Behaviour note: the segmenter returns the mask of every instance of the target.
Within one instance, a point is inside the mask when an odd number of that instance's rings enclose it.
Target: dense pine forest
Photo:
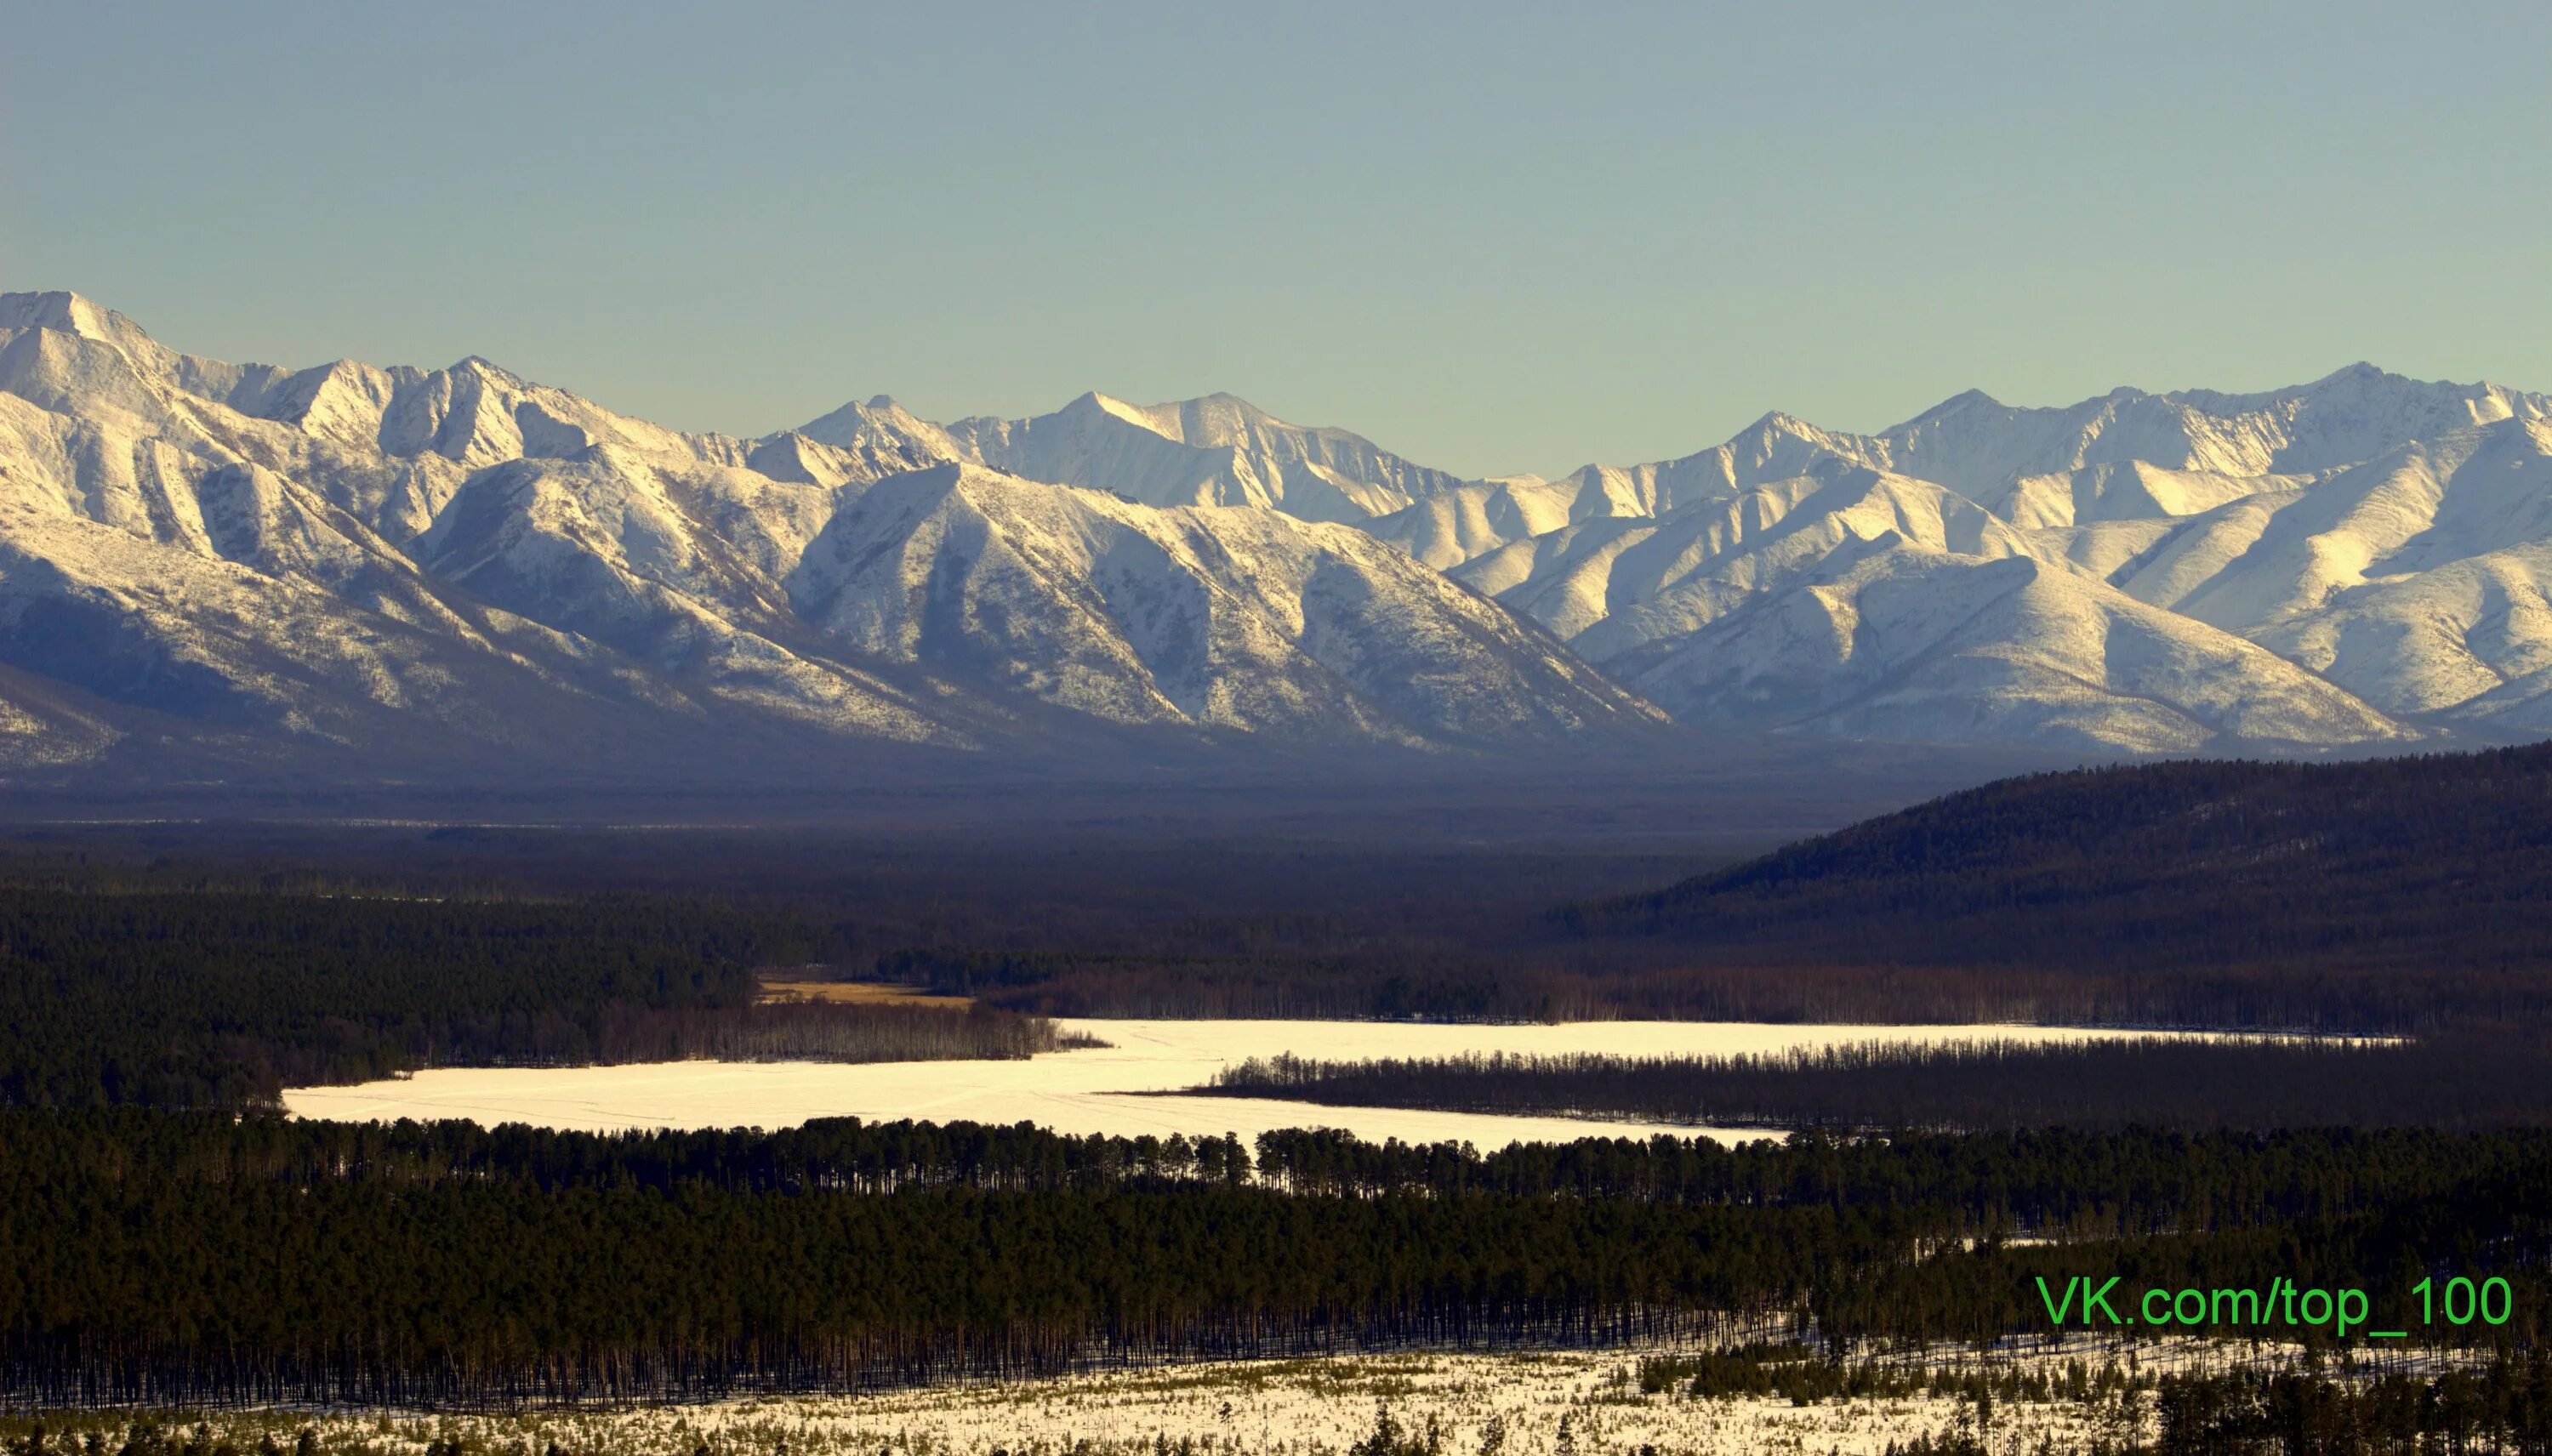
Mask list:
[[[20,866],[0,882],[0,1104],[271,1107],[284,1085],[360,1081],[425,1066],[647,1061],[691,1056],[827,1058],[852,1061],[1028,1054],[1058,1045],[1052,1024],[983,1008],[967,1015],[929,1007],[760,1003],[759,968],[808,959],[820,932],[801,917],[661,895],[584,894],[540,898],[319,892],[303,886],[166,883],[166,878]]]
[[[2466,1027],[2402,1041],[2134,1038],[2050,1044],[1993,1039],[1971,1043],[1859,1043],[1773,1055],[1718,1058],[1634,1058],[1599,1055],[1459,1057],[1328,1062],[1283,1056],[1227,1068],[1197,1093],[1293,1099],[1337,1106],[1399,1106],[1487,1113],[1566,1115],[1771,1128],[1996,1130],[2039,1127],[2112,1129],[2138,1125],[2191,1129],[2341,1126],[2472,1129],[2552,1125],[2552,1054],[2537,1035]]]
[[[1843,1140],[1814,1136],[1739,1149],[1676,1139],[1474,1150],[1366,1144],[1332,1133],[1272,1134],[1259,1144],[1058,1137],[1035,1129],[823,1122],[787,1134],[581,1135],[454,1125],[344,1126],[226,1115],[104,1109],[0,1114],[0,1386],[20,1404],[349,1401],[472,1404],[592,1397],[693,1397],[756,1389],[844,1390],[961,1375],[1062,1371],[1131,1361],[1418,1345],[1494,1348],[1786,1330],[1819,1339],[1971,1339],[2048,1330],[2032,1282],[2094,1269],[2170,1285],[2413,1284],[2422,1271],[2509,1277],[2517,1293],[2506,1324],[2421,1328],[2419,1337],[2522,1348],[2542,1334],[2540,1263],[2552,1231],[2552,1134],[2041,1134]]]
[[[1691,867],[1689,852],[1155,838],[1136,826],[1103,826],[1077,839],[863,837],[816,831],[613,833],[575,829],[222,828],[58,832],[0,841],[0,886],[85,894],[160,894],[549,906],[627,902],[689,921],[751,929],[756,953],[775,965],[819,962],[836,974],[924,987],[1017,1012],[1042,1015],[1543,1018],[1601,1011],[1608,992],[1584,968],[1554,963],[1548,908],[1576,896],[1659,882]]]

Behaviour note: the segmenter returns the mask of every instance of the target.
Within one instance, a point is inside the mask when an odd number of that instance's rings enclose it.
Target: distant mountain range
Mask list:
[[[373,778],[731,771],[781,777],[894,752],[1073,754],[1137,743],[1397,746],[1431,753],[1621,742],[1704,754],[1709,736],[1778,734],[2119,752],[2322,749],[2552,733],[2552,399],[2489,386],[2420,383],[2360,365],[2300,387],[2251,395],[2120,391],[2065,409],[2018,409],[1969,393],[1877,435],[1842,435],[1772,414],[1725,444],[1673,461],[1540,479],[1460,480],[1340,430],[1293,426],[1228,395],[1144,407],[1090,393],[1045,417],[930,424],[880,396],[762,440],[672,432],[471,359],[443,369],[236,365],[172,352],[126,318],[69,293],[0,293],[0,764],[24,778],[121,766],[218,778],[254,765]]]

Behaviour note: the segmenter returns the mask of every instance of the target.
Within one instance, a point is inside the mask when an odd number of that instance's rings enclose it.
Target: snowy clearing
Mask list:
[[[1673,1055],[1764,1053],[1868,1041],[2077,1040],[2151,1033],[2026,1026],[1869,1026],[1640,1021],[1521,1025],[1257,1020],[1065,1020],[1061,1025],[1111,1044],[1017,1061],[949,1061],[860,1064],[685,1062],[574,1068],[443,1069],[358,1086],[288,1090],[283,1101],[294,1116],[331,1120],[463,1119],[596,1131],[654,1128],[787,1127],[829,1116],[1010,1124],[1027,1121],[1067,1134],[1242,1136],[1288,1127],[1334,1126],[1371,1141],[1468,1141],[1486,1151],[1514,1142],[1697,1130],[1655,1123],[1322,1106],[1282,1100],[1149,1095],[1199,1086],[1226,1065],[1288,1053],[1307,1058],[1438,1057],[1465,1053]],[[1732,1142],[1773,1134],[1762,1129],[1711,1128],[1710,1135]]]
[[[281,1410],[228,1412],[204,1429],[246,1451],[262,1433],[309,1427],[328,1456],[411,1456],[439,1441],[497,1456],[557,1451],[586,1456],[1141,1456],[1166,1450],[1194,1456],[1326,1456],[1346,1451],[1371,1433],[1383,1405],[1408,1435],[1421,1438],[1433,1423],[1446,1456],[1554,1456],[1654,1451],[1712,1456],[1762,1452],[1876,1453],[1914,1437],[1981,1433],[1992,1451],[2080,1450],[2089,1439],[2151,1439],[2152,1397],[2111,1393],[1998,1401],[1980,1432],[1973,1404],[1948,1391],[1797,1403],[1781,1398],[1697,1399],[1680,1392],[1643,1393],[1637,1373],[1643,1351],[1515,1354],[1412,1354],[1201,1365],[848,1397],[758,1398],[708,1404],[471,1414]],[[2294,1369],[2296,1352],[2182,1340],[2120,1346],[2083,1337],[2018,1356],[1938,1351],[1909,1361],[1912,1372],[2061,1374],[2070,1364],[2122,1381],[2249,1366]]]

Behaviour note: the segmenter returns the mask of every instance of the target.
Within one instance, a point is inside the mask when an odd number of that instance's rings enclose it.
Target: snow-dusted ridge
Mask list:
[[[176,751],[404,776],[531,765],[820,766],[903,749],[979,755],[1169,733],[1192,741],[1492,748],[1659,731],[1668,714],[1700,729],[2129,752],[2355,747],[2552,731],[2552,398],[2492,385],[2416,382],[2360,364],[2298,387],[2244,394],[2123,390],[2061,408],[2017,408],[1970,391],[1874,435],[1829,431],[1777,412],[1693,456],[1562,476],[1461,480],[1338,429],[1295,426],[1226,394],[1146,406],[1092,392],[1045,416],[931,423],[881,395],[761,439],[671,431],[470,358],[444,368],[234,364],[171,351],[127,318],[70,293],[0,293],[0,768],[36,773]]]

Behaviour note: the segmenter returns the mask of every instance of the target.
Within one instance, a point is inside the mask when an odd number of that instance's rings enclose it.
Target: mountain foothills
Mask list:
[[[2357,747],[2552,733],[2552,399],[2499,388],[2414,382],[2361,365],[2304,386],[2254,395],[2119,392],[2065,409],[2016,409],[1970,393],[1877,435],[1835,434],[1777,414],[1693,457],[1567,475],[1463,481],[1339,430],[1293,426],[1228,395],[1144,407],[1090,393],[1045,417],[928,423],[881,396],[760,440],[670,431],[471,359],[445,368],[237,365],[172,352],[124,317],[70,293],[0,293],[0,768],[23,777],[141,765],[217,778],[257,766],[387,778],[501,770],[784,775],[926,758],[1245,742],[1470,751],[1592,742],[1677,752],[1671,721],[1705,730],[2121,752]]]

